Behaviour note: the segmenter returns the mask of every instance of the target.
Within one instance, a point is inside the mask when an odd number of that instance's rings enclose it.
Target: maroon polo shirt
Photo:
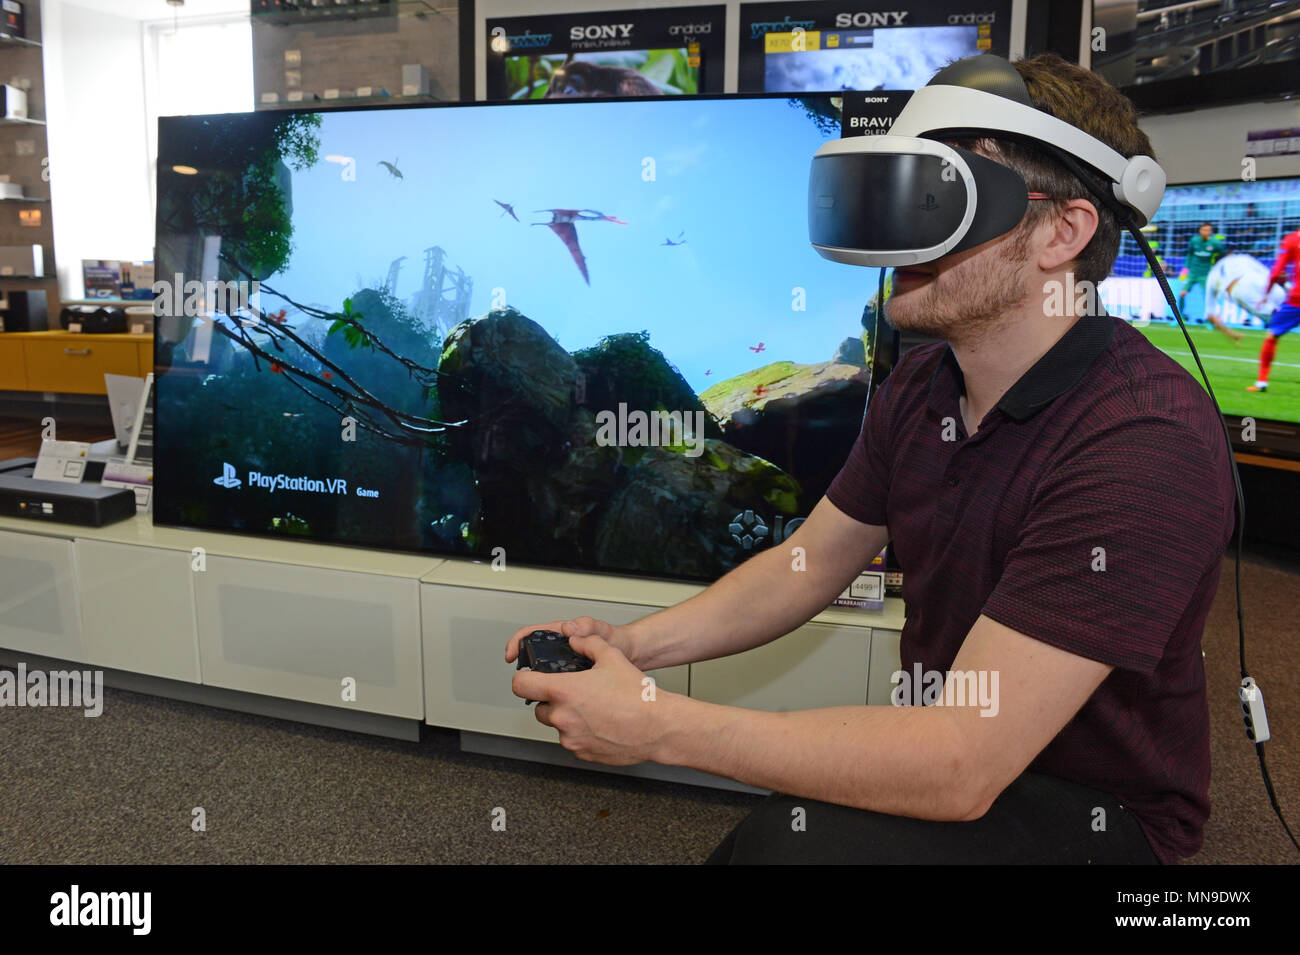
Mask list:
[[[888,526],[902,571],[907,617],[901,640],[902,667],[947,671],[980,614],[1035,639],[1116,668],[1028,768],[1109,792],[1136,814],[1157,857],[1166,864],[1199,851],[1209,810],[1209,716],[1200,640],[1234,524],[1234,489],[1222,426],[1208,395],[1190,375],[1119,318],[1082,317],[1001,399],[968,437],[958,407],[965,383],[953,353],[943,342],[916,348],[901,361],[869,403],[861,435],[827,495],[840,510],[862,523]]]

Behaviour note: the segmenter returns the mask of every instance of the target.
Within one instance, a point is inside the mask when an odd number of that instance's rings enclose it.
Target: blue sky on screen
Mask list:
[[[696,390],[774,360],[826,362],[845,337],[860,334],[862,306],[876,289],[877,270],[840,265],[819,258],[807,240],[806,197],[809,162],[824,138],[804,112],[783,99],[579,103],[326,113],[320,130],[321,154],[356,158],[356,181],[344,181],[342,166],[324,161],[293,176],[294,251],[286,270],[266,281],[298,300],[336,310],[357,288],[381,284],[393,259],[406,255],[396,292],[405,301],[419,288],[424,248],[438,244],[474,281],[471,316],[488,311],[495,288],[505,289],[506,302],[541,324],[570,352],[594,344],[602,335],[647,329],[651,343],[676,364]],[[585,222],[576,226],[592,282],[588,288],[565,245],[549,229],[528,223],[548,221],[548,207],[598,210],[629,223]],[[806,289],[806,312],[792,309],[793,288]],[[503,215],[494,199],[512,204],[522,223]],[[642,179],[644,158],[655,160],[655,180]],[[395,163],[404,179],[393,178],[379,161]],[[685,246],[661,245],[685,232]],[[767,346],[761,356],[748,349],[761,341]]]

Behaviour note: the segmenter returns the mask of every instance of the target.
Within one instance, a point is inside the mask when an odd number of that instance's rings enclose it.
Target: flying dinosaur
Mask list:
[[[556,209],[533,210],[538,213],[549,212],[553,216],[550,222],[529,223],[532,225],[546,225],[556,234],[569,250],[586,284],[590,285],[586,261],[580,247],[575,225],[575,221],[607,221],[622,225],[628,224],[614,216],[609,216],[594,210]]]
[[[666,246],[678,246],[684,244],[686,244],[684,238],[684,230],[678,234],[677,241],[667,237],[661,245]]]
[[[763,352],[766,348],[765,343],[760,341],[756,346],[748,346],[750,350],[757,354]]]
[[[512,204],[493,199],[494,202],[503,209],[502,216],[509,214],[516,222],[520,221],[515,212]]]
[[[386,168],[393,178],[400,180],[404,180],[404,176],[398,168],[396,164],[397,160],[396,157],[393,163],[380,160],[377,164]]]

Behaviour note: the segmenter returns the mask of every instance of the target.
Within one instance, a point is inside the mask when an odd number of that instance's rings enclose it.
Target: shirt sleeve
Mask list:
[[[1023,634],[1081,656],[1150,676],[1159,664],[1171,635],[1190,608],[1207,575],[1217,571],[1233,526],[1231,490],[1224,453],[1217,453],[1192,427],[1164,418],[1137,418],[1095,436],[1044,477],[983,614]]]
[[[889,439],[889,424],[890,383],[897,379],[899,368],[895,368],[870,398],[861,430],[844,465],[828,489],[826,497],[841,511],[861,523],[880,526],[887,525],[886,510],[890,468],[889,451],[892,445]]]

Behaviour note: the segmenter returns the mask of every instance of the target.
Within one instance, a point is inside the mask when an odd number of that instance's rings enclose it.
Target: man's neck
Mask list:
[[[1061,316],[1047,316],[1040,304],[1038,308],[1010,314],[973,340],[950,339],[949,343],[963,374],[965,389],[961,410],[968,434],[973,434],[982,420],[1012,386],[1066,334],[1079,318],[1072,313]]]

